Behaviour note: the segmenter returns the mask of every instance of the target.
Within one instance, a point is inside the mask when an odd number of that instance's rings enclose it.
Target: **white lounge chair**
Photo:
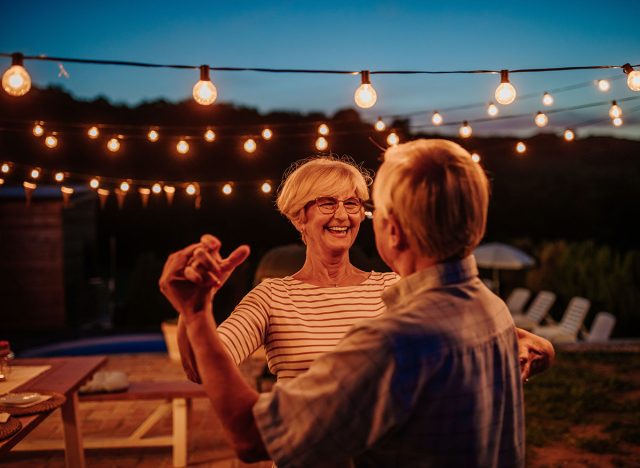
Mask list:
[[[548,313],[556,298],[556,295],[552,292],[543,290],[538,293],[527,309],[526,313],[522,314],[514,314],[513,316],[515,324],[518,327],[530,331],[540,324],[543,319]]]
[[[512,314],[522,314],[523,310],[531,295],[530,290],[525,288],[515,288],[510,294],[506,300],[506,303],[509,309]]]
[[[582,325],[590,307],[590,300],[580,297],[573,297],[569,303],[559,324],[555,325],[539,326],[534,328],[533,333],[549,340],[554,343],[573,342],[577,340],[578,333]]]
[[[590,331],[586,337],[585,341],[590,343],[607,342],[615,326],[616,321],[616,317],[607,312],[598,312],[594,320]]]

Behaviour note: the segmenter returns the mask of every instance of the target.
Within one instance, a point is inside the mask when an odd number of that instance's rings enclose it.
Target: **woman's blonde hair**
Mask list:
[[[462,258],[470,254],[479,243],[485,232],[489,199],[489,183],[481,166],[472,161],[470,154],[458,144],[444,139],[420,139],[389,148],[385,153],[384,162],[377,175],[373,191],[377,214],[386,217],[391,211],[407,236],[411,245],[418,248],[421,253],[440,261],[452,258]]]
[[[294,223],[306,221],[304,211],[306,204],[322,196],[329,196],[336,197],[346,192],[355,192],[356,196],[362,200],[370,199],[368,187],[372,182],[372,177],[367,170],[359,166],[350,157],[316,156],[297,161],[285,172],[282,183],[279,188],[276,203],[280,212]]]

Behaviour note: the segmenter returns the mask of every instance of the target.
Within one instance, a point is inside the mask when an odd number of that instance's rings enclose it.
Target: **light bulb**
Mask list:
[[[193,95],[194,99],[198,104],[205,105],[209,105],[213,104],[217,97],[217,90],[210,78],[209,73],[210,68],[206,65],[202,65],[200,68],[200,80],[193,86]]]
[[[257,148],[257,144],[256,143],[253,139],[249,138],[244,143],[244,150],[248,153],[253,153],[255,152]]]
[[[616,101],[614,100],[609,110],[609,115],[611,119],[614,119],[622,116],[622,109],[618,106]]]
[[[54,177],[57,182],[61,182],[63,181],[65,177],[63,172],[57,172]]]
[[[39,178],[40,174],[40,170],[36,168],[35,168],[31,170],[30,174],[31,178],[35,179]]]
[[[164,192],[168,194],[174,194],[175,192],[175,187],[169,185],[165,185],[163,188]]]
[[[193,183],[189,183],[191,184],[188,184],[185,190],[187,194],[192,196],[196,194],[197,193],[197,189],[195,185]]]
[[[99,134],[99,129],[95,126],[93,126],[88,129],[87,134],[89,138],[94,139],[98,138]]]
[[[18,97],[26,94],[31,89],[31,79],[27,71],[23,66],[23,55],[19,53],[14,53],[12,56],[12,65],[7,69],[3,75],[2,82],[3,89],[10,95]]]
[[[526,146],[524,142],[518,142],[516,145],[516,149],[517,153],[522,154],[526,152]]]
[[[370,82],[369,75],[370,75],[369,71],[363,70],[365,71],[361,71],[361,85],[355,90],[354,97],[356,105],[364,109],[370,108],[376,103],[377,99],[377,94]]]
[[[262,135],[263,139],[268,140],[269,140],[272,138],[273,134],[272,130],[268,128],[266,128],[262,131]]]
[[[162,192],[162,188],[161,184],[157,183],[154,183],[151,189],[154,194],[159,194]]]
[[[443,118],[439,112],[435,111],[434,112],[431,119],[431,120],[434,126],[438,126],[442,124],[443,122]]]
[[[554,99],[552,95],[550,93],[546,92],[543,94],[542,101],[543,105],[548,107],[549,106],[553,105],[554,101]]]
[[[629,88],[633,91],[640,91],[640,71],[633,69],[630,64],[626,63],[623,67],[624,72],[628,75],[627,78],[627,84]]]
[[[318,128],[318,134],[325,136],[327,136],[328,135],[330,131],[329,127],[325,124],[323,122]]]
[[[157,142],[159,138],[159,133],[155,129],[151,129],[147,134],[147,137],[150,142]]]
[[[469,138],[472,134],[472,129],[470,125],[469,125],[467,121],[464,121],[462,126],[459,129],[459,133],[460,137],[465,138]]]
[[[5,174],[9,173],[10,169],[10,165],[6,163],[3,163],[0,167],[0,171],[4,174]]]
[[[130,188],[130,184],[126,181],[122,181],[120,185],[120,190],[124,192],[127,192]]]
[[[602,79],[597,81],[597,85],[599,90],[603,92],[605,92],[609,91],[611,86],[609,81],[605,79]]]
[[[471,154],[471,158],[473,162],[478,163],[480,162],[481,158],[479,154],[475,152]]]
[[[396,133],[392,131],[393,132],[389,133],[386,140],[388,145],[391,146],[396,146],[399,142],[400,141],[399,137]]]
[[[230,183],[226,183],[222,188],[222,190],[223,194],[228,195],[229,195],[232,193],[233,189],[231,184]]]
[[[496,89],[495,94],[495,98],[498,103],[503,105],[507,105],[512,103],[515,99],[517,94],[515,89],[513,85],[509,82],[508,74],[508,70],[501,70],[501,82]]]
[[[119,150],[121,146],[120,141],[116,138],[111,138],[107,143],[107,147],[109,151],[114,152],[120,151]]]
[[[34,136],[39,137],[43,135],[44,133],[44,129],[40,123],[36,123],[34,126],[32,131]]]
[[[204,135],[205,140],[208,142],[212,142],[215,140],[216,136],[215,132],[213,130],[209,129],[207,129]]]
[[[615,127],[619,127],[623,124],[623,120],[621,117],[617,117],[613,119],[612,118],[612,122]]]
[[[380,132],[385,130],[386,129],[386,125],[383,120],[379,117],[375,124],[374,125],[375,130],[379,131]]]
[[[325,151],[328,147],[328,143],[327,139],[322,136],[318,137],[315,143],[316,149],[320,151]]]
[[[543,127],[547,125],[548,123],[548,117],[543,113],[539,111],[536,115],[534,119],[535,124],[539,127]]]
[[[270,193],[272,189],[272,187],[270,183],[268,182],[264,182],[261,187],[262,192],[265,193]]]
[[[58,143],[58,140],[56,136],[54,135],[48,135],[45,139],[45,145],[49,148],[53,148],[57,147]]]
[[[563,135],[565,140],[568,141],[572,141],[575,139],[575,135],[574,131],[570,129],[566,129]]]
[[[489,116],[494,117],[498,115],[499,111],[498,107],[494,104],[490,102],[487,108],[487,112]]]
[[[189,152],[189,144],[183,139],[176,144],[176,149],[179,154],[183,154],[183,155]]]
[[[93,189],[98,189],[100,185],[100,184],[99,180],[96,178],[92,178],[89,183],[90,187]]]

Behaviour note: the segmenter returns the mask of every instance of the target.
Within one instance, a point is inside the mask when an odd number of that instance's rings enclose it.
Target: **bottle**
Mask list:
[[[0,341],[0,381],[4,381],[7,380],[11,370],[10,366],[10,362],[14,357],[14,355],[10,348],[10,345],[8,341]]]

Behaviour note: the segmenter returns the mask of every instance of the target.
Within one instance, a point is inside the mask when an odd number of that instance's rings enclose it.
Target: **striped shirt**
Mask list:
[[[302,282],[290,276],[265,280],[246,295],[229,317],[218,328],[220,338],[236,363],[239,364],[264,344],[269,368],[280,381],[293,378],[306,371],[315,359],[333,349],[356,321],[378,317],[383,310],[382,292],[399,278],[395,273],[371,272],[368,278],[359,285],[339,287],[321,287]]]

